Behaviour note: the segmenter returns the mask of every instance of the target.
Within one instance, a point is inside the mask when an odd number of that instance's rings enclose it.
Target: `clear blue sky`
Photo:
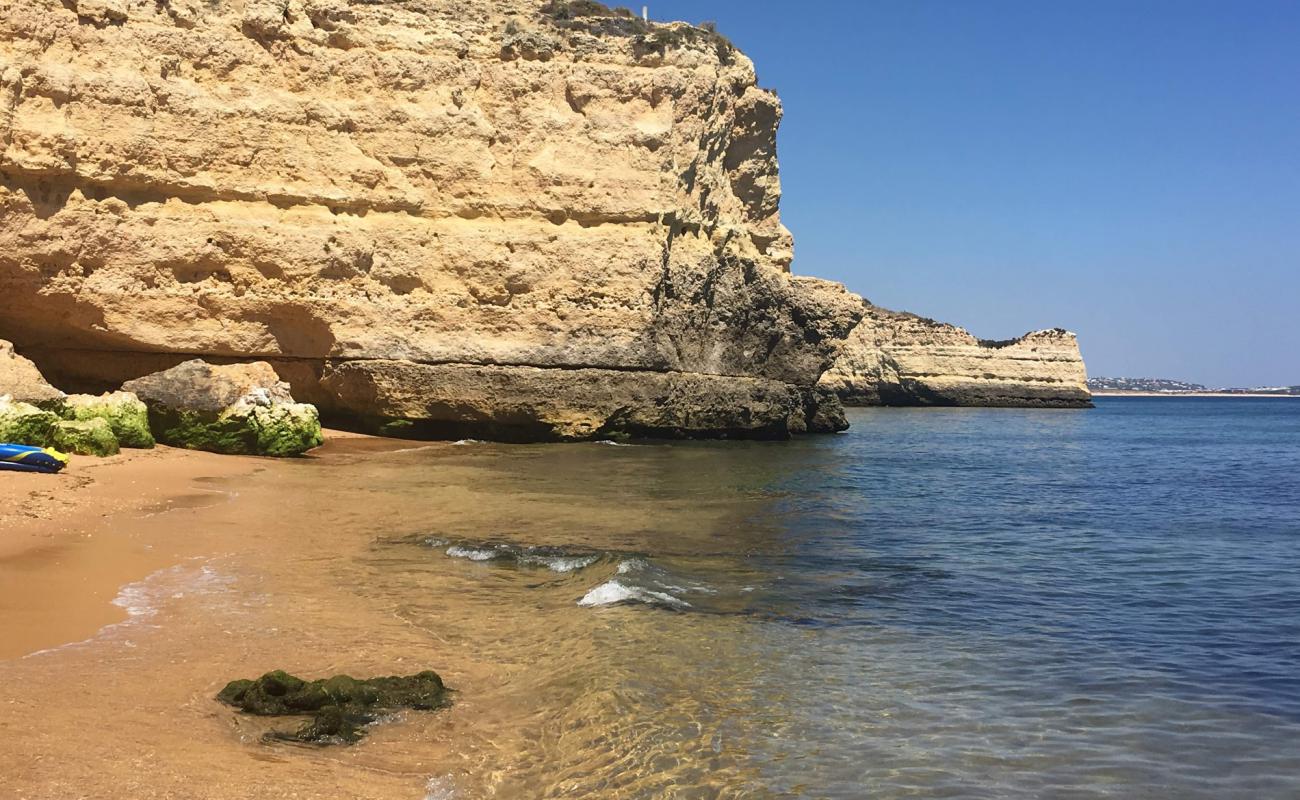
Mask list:
[[[656,0],[649,5],[652,19],[712,20],[756,62],[761,84],[780,93],[787,111],[780,138],[784,219],[796,236],[795,272],[837,279],[877,303],[961,324],[984,338],[1003,338],[1058,324],[1079,333],[1091,375],[1176,377],[1214,385],[1300,384],[1300,0],[896,0],[873,2],[779,2],[775,0]]]

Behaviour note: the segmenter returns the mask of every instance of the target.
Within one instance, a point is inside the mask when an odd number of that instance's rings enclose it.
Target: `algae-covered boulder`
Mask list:
[[[52,442],[55,427],[60,420],[57,415],[28,403],[16,401],[7,396],[0,396],[0,443],[9,443],[40,447],[48,447]]]
[[[123,389],[136,395],[148,408],[150,428],[157,440],[173,446],[232,454],[283,456],[298,455],[322,443],[319,415],[313,405],[294,403],[287,384],[279,380],[273,368],[264,362],[216,366],[195,358],[167,370],[128,382]]]
[[[65,394],[49,384],[33,362],[16,353],[11,343],[0,339],[0,396],[7,396],[16,401],[33,405],[44,410],[60,413],[63,409]]]
[[[102,419],[109,425],[121,448],[153,448],[156,442],[149,428],[148,408],[137,396],[129,392],[113,392],[100,395],[69,395],[66,399],[65,417],[78,421]]]
[[[56,449],[70,453],[103,457],[118,454],[120,450],[119,443],[108,422],[100,417],[80,421],[72,420],[60,420],[53,425],[52,444]]]
[[[374,721],[381,713],[403,709],[432,710],[448,705],[447,690],[437,672],[425,671],[409,676],[380,677],[362,680],[343,675],[310,682],[279,670],[265,674],[256,680],[238,680],[230,682],[217,696],[217,700],[247,713],[264,716],[289,716],[312,715],[303,725],[294,731],[275,731],[266,735],[268,739],[318,743],[356,742],[365,735],[364,727]]]

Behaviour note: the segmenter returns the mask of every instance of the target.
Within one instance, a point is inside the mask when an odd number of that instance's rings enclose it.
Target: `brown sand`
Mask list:
[[[219,481],[256,472],[260,461],[167,448],[128,452],[106,459],[74,457],[69,470],[57,475],[0,472],[0,616],[4,621],[4,635],[0,640],[0,659],[14,658],[48,647],[84,639],[106,625],[124,620],[128,612],[112,603],[120,587],[196,554],[193,542],[185,537],[151,535],[167,526],[141,523],[183,509],[196,509],[229,500]]]
[[[339,594],[339,605],[294,597],[292,587],[316,562],[323,572],[369,545],[374,534],[358,526],[319,530],[320,540],[313,542],[312,497],[300,491],[287,499],[276,492],[277,475],[315,468],[304,459],[295,463],[157,448],[102,460],[78,457],[63,475],[0,474],[0,622],[0,798],[211,798],[422,798],[426,779],[418,760],[393,756],[380,729],[369,748],[284,752],[255,744],[265,725],[235,715],[211,700],[224,681],[280,667],[302,672],[382,673],[402,665],[392,650],[418,658],[420,670],[437,664],[426,639],[395,620],[376,617],[321,580],[322,595]],[[408,446],[404,443],[336,433],[309,461],[322,464]],[[337,643],[316,631],[344,631],[353,643],[373,637],[375,654],[355,645],[340,653]],[[415,770],[388,776],[386,762],[395,758]]]
[[[12,483],[12,499],[48,516],[5,528],[16,542],[0,598],[42,620],[17,623],[0,614],[0,637],[12,657],[0,658],[0,799],[251,800],[602,797],[766,797],[753,759],[771,730],[788,729],[788,703],[758,688],[755,665],[794,658],[789,675],[806,672],[799,645],[732,614],[661,614],[631,607],[583,608],[577,600],[615,574],[612,562],[569,573],[500,568],[450,558],[424,541],[435,534],[484,541],[504,535],[523,543],[578,546],[622,554],[650,552],[665,539],[706,559],[726,531],[745,549],[787,546],[741,522],[762,517],[769,498],[733,490],[738,474],[766,486],[775,467],[748,448],[644,448],[414,445],[335,435],[308,459],[262,460],[160,451],[97,464],[79,459],[71,472],[90,481]],[[391,675],[435,669],[454,690],[452,707],[432,713],[409,712],[375,727],[358,746],[317,748],[261,743],[262,731],[296,723],[243,716],[213,699],[226,682],[280,668],[306,677]],[[757,714],[765,720],[754,737],[729,722]],[[681,670],[683,652],[708,654],[694,669]]]

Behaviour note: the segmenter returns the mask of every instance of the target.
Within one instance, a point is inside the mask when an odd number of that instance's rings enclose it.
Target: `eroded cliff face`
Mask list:
[[[1074,334],[1060,329],[1037,331],[1014,340],[997,342],[977,339],[962,328],[913,315],[868,305],[865,316],[850,336],[833,367],[822,376],[819,385],[836,393],[846,405],[1070,407],[1091,407],[1085,366]]]
[[[841,286],[790,278],[791,237],[780,221],[775,137],[782,110],[776,96],[757,87],[752,62],[706,31],[682,25],[648,27],[625,17],[556,18],[539,0],[375,0],[0,0],[0,337],[11,339],[57,382],[105,386],[189,359],[270,361],[299,396],[331,412],[561,431],[533,408],[558,404],[557,418],[584,417],[562,435],[598,435],[618,430],[620,415],[667,409],[665,432],[783,435],[779,394],[795,409],[862,312]],[[733,418],[693,422],[693,407],[712,404],[703,385],[722,386],[739,404]],[[397,376],[446,386],[448,373],[468,382],[466,391],[425,398],[395,388]],[[472,384],[489,367],[495,382]],[[598,403],[581,389],[597,384]]]

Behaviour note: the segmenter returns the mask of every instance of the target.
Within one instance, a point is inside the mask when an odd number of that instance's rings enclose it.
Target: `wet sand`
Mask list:
[[[210,699],[227,680],[280,667],[307,673],[403,671],[399,660],[337,649],[323,632],[370,630],[376,642],[404,636],[406,624],[367,616],[365,609],[309,603],[297,610],[292,595],[269,600],[257,587],[275,583],[278,567],[309,568],[313,559],[300,551],[309,536],[283,536],[287,517],[311,529],[311,497],[284,498],[275,491],[277,472],[313,466],[160,448],[101,460],[80,458],[62,475],[0,474],[0,680],[0,794],[6,798],[269,798],[294,797],[423,798],[427,774],[387,774],[382,747],[329,750],[262,747],[256,740],[266,726],[232,713]],[[405,447],[404,443],[332,433],[331,443],[310,458],[319,463]],[[397,647],[417,658],[419,670],[437,664],[424,637],[412,636]],[[362,548],[373,536],[359,529],[360,535],[339,537]],[[322,564],[334,558],[333,548],[320,546]],[[370,758],[361,768],[348,764],[359,753]],[[248,565],[265,559],[272,566],[263,570]],[[387,732],[381,729],[371,738],[382,744]]]
[[[744,753],[762,744],[728,727],[755,702],[751,666],[779,644],[746,637],[743,617],[658,613],[641,608],[584,609],[575,602],[610,574],[532,572],[461,563],[419,542],[437,530],[487,537],[513,532],[527,541],[644,551],[666,534],[693,549],[712,549],[712,530],[737,528],[732,501],[712,505],[710,483],[696,499],[674,501],[650,492],[607,489],[593,502],[592,492],[615,478],[617,487],[701,485],[693,467],[710,464],[722,479],[753,458],[739,451],[657,448],[454,446],[335,436],[309,459],[262,460],[159,451],[100,465],[56,504],[32,484],[14,497],[47,516],[5,529],[13,538],[0,597],[29,616],[0,616],[7,652],[0,662],[0,796],[40,800],[86,797],[110,799],[349,798],[432,800],[490,797],[762,797]],[[323,748],[262,744],[262,732],[297,722],[244,717],[212,699],[226,682],[280,668],[312,679],[342,673],[366,677],[436,669],[454,691],[452,707],[432,713],[404,712],[356,746]],[[632,702],[623,687],[644,685],[643,670],[668,680],[667,694]],[[696,674],[678,669],[677,647],[714,654]],[[612,458],[614,453],[648,453],[655,465]],[[662,707],[675,711],[640,718],[633,709]],[[566,474],[559,492],[546,479],[555,468]],[[762,704],[778,726],[785,711]],[[53,525],[51,538],[27,526]],[[116,496],[110,507],[93,500]]]
[[[0,472],[0,614],[4,621],[4,635],[0,640],[0,659],[14,658],[88,637],[104,626],[128,619],[128,610],[112,603],[120,588],[166,566],[173,565],[196,553],[195,541],[185,536],[166,535],[172,512],[199,509],[230,500],[221,482],[259,472],[258,461],[166,448],[128,452],[106,459],[75,457],[70,469],[58,475]]]

